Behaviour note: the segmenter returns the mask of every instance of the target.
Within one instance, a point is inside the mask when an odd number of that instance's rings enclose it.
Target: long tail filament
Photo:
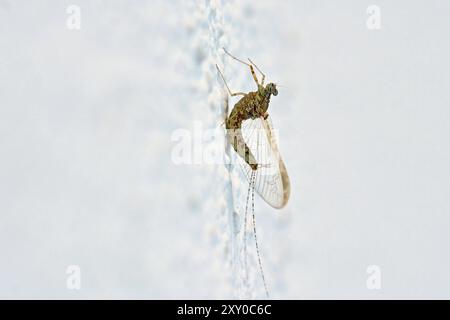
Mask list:
[[[259,266],[261,275],[265,290],[266,296],[269,299],[269,293],[267,285],[265,278],[259,250],[259,247],[257,239],[256,226],[256,221],[254,205],[255,182],[256,180],[256,172],[252,172],[251,177],[249,182],[249,186],[247,194],[245,214],[244,217],[243,242],[244,254],[244,268],[247,275],[247,259],[246,246],[247,240],[246,242],[247,219],[248,205],[250,193],[250,190],[252,195],[251,199],[252,203],[252,209],[253,225],[254,237]]]

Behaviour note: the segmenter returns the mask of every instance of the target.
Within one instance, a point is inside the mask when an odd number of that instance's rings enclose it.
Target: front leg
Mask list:
[[[243,64],[247,65],[250,69],[250,71],[255,82],[257,86],[258,87],[264,83],[264,74],[262,84],[260,84],[257,77],[253,67],[254,64],[249,60],[250,62],[250,64],[245,62],[229,53],[225,48],[223,48],[224,52],[228,55],[233,59]],[[258,70],[260,72],[257,66],[255,64],[255,66]]]
[[[236,96],[240,95],[245,96],[246,94],[247,93],[239,92],[232,93],[228,86],[226,81],[222,73],[216,63],[217,72],[218,71],[227,89],[229,94],[231,95],[229,96]]]
[[[261,86],[264,86],[265,78],[265,74],[254,64],[250,58],[248,58],[249,62],[259,71],[262,77],[261,82]],[[254,77],[256,77],[255,75]]]

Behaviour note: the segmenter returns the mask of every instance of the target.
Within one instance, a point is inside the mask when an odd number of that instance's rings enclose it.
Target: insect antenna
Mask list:
[[[252,186],[252,207],[253,225],[254,237],[256,249],[259,265],[260,270],[265,290],[266,296],[268,298],[269,298],[269,294],[266,281],[265,278],[261,260],[258,243],[257,239],[256,226],[256,222],[254,206],[254,195],[255,189],[256,173],[252,172],[251,178]]]
[[[274,84],[278,87],[284,88],[288,88],[288,86],[279,84],[280,83],[276,83]]]

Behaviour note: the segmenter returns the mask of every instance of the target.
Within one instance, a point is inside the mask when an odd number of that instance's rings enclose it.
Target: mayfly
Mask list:
[[[217,65],[215,65],[227,89],[230,96],[243,96],[235,105],[230,114],[226,114],[225,125],[227,132],[227,140],[237,154],[242,168],[249,182],[244,222],[244,234],[246,229],[248,204],[250,192],[252,192],[252,204],[253,228],[258,261],[267,297],[268,293],[267,285],[265,280],[257,241],[254,208],[254,190],[260,195],[262,199],[274,208],[281,209],[286,205],[290,195],[290,183],[286,168],[278,149],[275,133],[268,113],[268,109],[271,97],[279,94],[275,83],[264,84],[265,75],[250,59],[246,62],[230,54],[224,47],[224,52],[233,59],[249,67],[252,76],[257,86],[257,90],[248,93],[240,92],[232,93],[222,73]],[[261,81],[258,80],[255,69],[261,74]],[[246,246],[244,241],[244,251]]]

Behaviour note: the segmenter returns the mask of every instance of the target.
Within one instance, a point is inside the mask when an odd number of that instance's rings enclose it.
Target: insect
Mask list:
[[[290,194],[290,183],[286,168],[278,149],[275,133],[268,113],[268,109],[271,97],[278,95],[277,85],[273,83],[264,84],[265,80],[265,75],[249,58],[247,62],[235,57],[224,48],[224,52],[233,59],[249,67],[252,76],[257,86],[257,90],[248,93],[240,92],[232,93],[222,73],[217,65],[216,66],[230,96],[243,96],[234,106],[230,114],[226,116],[225,123],[227,140],[237,154],[244,172],[249,182],[244,222],[244,229],[246,231],[248,202],[250,197],[250,190],[252,195],[253,228],[260,269],[267,297],[268,292],[262,267],[256,234],[254,207],[254,190],[258,193],[264,201],[273,207],[279,209],[283,208],[288,201]],[[258,80],[255,69],[261,74],[261,81]],[[244,251],[246,246],[244,241]]]

